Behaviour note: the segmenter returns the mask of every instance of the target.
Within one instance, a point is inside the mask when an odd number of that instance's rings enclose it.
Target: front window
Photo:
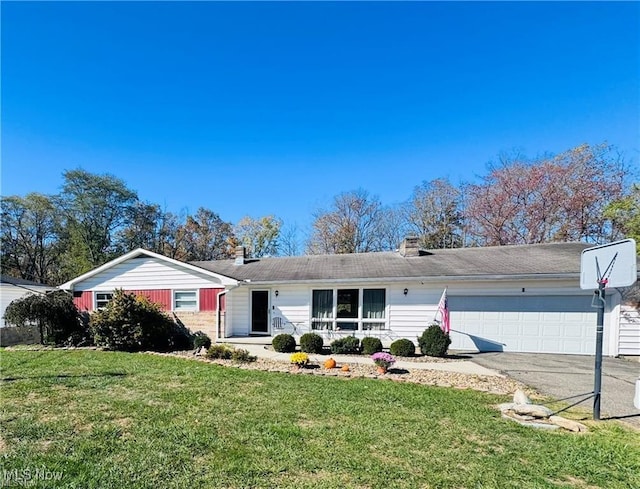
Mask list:
[[[197,310],[197,291],[174,291],[174,310],[189,310],[193,311]]]
[[[363,329],[371,330],[372,329],[385,329],[386,319],[385,320],[386,297],[386,291],[383,289],[363,289]]]
[[[113,296],[113,293],[109,292],[96,292],[95,295],[95,308],[96,310],[104,308],[111,300]]]
[[[326,329],[339,331],[355,331],[377,329],[386,329],[386,289],[324,289],[312,291],[312,328],[318,330]]]
[[[333,290],[330,289],[326,290],[313,290],[312,307],[312,318],[313,329],[332,329],[333,321]]]

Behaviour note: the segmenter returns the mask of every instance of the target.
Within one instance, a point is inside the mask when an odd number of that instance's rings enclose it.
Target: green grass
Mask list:
[[[351,380],[242,370],[170,357],[109,352],[56,350],[52,351],[2,351],[1,431],[0,459],[4,475],[38,468],[63,473],[61,481],[40,481],[31,487],[107,488],[207,488],[532,488],[555,487],[578,488],[640,488],[640,435],[611,422],[592,425],[590,434],[538,431],[503,419],[492,406],[506,399],[489,394],[368,379]]]

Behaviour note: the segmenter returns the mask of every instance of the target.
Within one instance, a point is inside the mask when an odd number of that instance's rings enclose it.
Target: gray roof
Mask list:
[[[21,286],[30,286],[49,287],[48,285],[20,278],[13,277],[6,275],[2,274],[0,277],[0,283]]]
[[[196,266],[239,280],[249,280],[253,282],[287,282],[333,280],[415,279],[462,278],[481,278],[485,276],[577,276],[580,271],[581,251],[594,245],[582,243],[550,243],[546,244],[446,249],[423,251],[417,257],[403,257],[397,252],[321,255],[249,259],[243,265],[235,265],[235,260],[204,261],[190,262]]]

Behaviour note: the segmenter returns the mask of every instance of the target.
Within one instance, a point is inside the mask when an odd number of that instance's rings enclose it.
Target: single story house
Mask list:
[[[416,238],[407,238],[396,252],[261,258],[248,258],[242,246],[237,248],[235,259],[186,263],[141,249],[134,250],[60,286],[71,291],[79,308],[91,311],[106,303],[116,287],[142,294],[157,302],[192,330],[202,330],[218,341],[233,337],[273,336],[285,330],[297,334],[315,330],[326,338],[326,343],[345,334],[360,336],[378,335],[386,344],[399,337],[415,340],[433,321],[442,292],[447,287],[451,322],[451,349],[460,350],[593,354],[595,350],[596,309],[592,307],[592,291],[581,290],[579,284],[581,251],[591,246],[583,243],[556,243],[532,245],[428,250],[419,250]],[[621,295],[616,289],[607,291],[604,337],[604,355],[640,355],[640,326],[632,324],[622,343],[620,333]],[[638,342],[628,341],[636,333]]]
[[[4,318],[5,312],[10,303],[15,300],[30,294],[43,294],[56,288],[54,287],[27,280],[6,275],[0,275],[0,345],[7,346],[24,342],[39,342],[38,334],[35,327],[31,330],[19,330],[14,327],[6,325]]]

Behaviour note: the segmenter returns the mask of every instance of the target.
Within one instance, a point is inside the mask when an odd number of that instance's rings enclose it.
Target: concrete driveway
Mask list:
[[[567,403],[576,402],[593,392],[594,382],[594,366],[595,360],[593,356],[525,353],[492,352],[469,354],[473,361],[485,367],[497,370],[534,388],[544,395],[557,399],[563,399],[581,394],[586,394],[573,399],[567,399]],[[627,359],[603,357],[602,376],[601,419],[618,419],[640,428],[640,411],[634,407],[635,383],[640,375],[640,363]],[[579,404],[593,413],[593,398]]]

